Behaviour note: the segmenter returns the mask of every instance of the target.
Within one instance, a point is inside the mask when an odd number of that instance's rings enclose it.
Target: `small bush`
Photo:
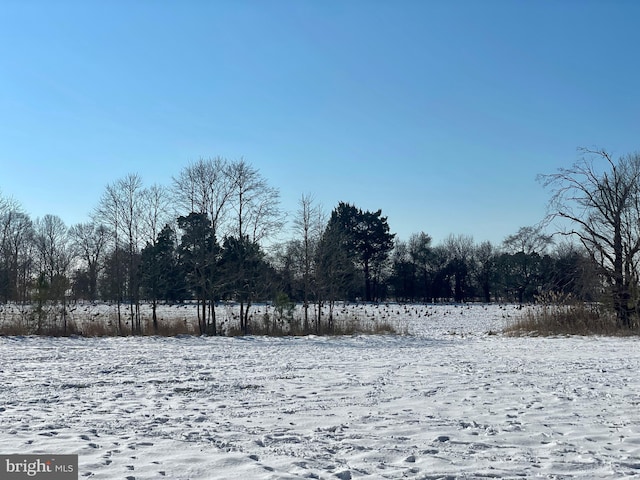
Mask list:
[[[621,335],[638,333],[637,331],[623,330],[617,326],[615,314],[600,304],[586,303],[575,299],[570,296],[552,293],[538,299],[538,304],[524,310],[523,314],[505,328],[504,333],[511,335],[538,335],[542,336],[563,335]]]

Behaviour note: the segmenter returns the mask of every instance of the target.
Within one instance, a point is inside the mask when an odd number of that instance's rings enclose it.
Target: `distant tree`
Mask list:
[[[185,216],[193,212],[208,215],[213,235],[221,239],[224,233],[222,229],[230,211],[234,184],[234,177],[230,162],[221,157],[205,159],[200,159],[184,168],[173,180],[173,197],[180,212]]]
[[[60,217],[53,215],[46,215],[42,218],[37,219],[34,226],[35,230],[34,238],[38,256],[39,271],[45,275],[47,281],[52,285],[56,277],[62,277],[66,276],[69,267],[74,257],[74,253],[68,229]]]
[[[269,289],[268,277],[270,276],[269,268],[264,259],[264,254],[257,242],[251,241],[247,235],[243,238],[225,237],[222,249],[221,266],[225,280],[224,287],[227,294],[238,301],[240,305],[240,328],[245,335],[249,334],[251,329],[249,312],[252,305],[261,295],[265,295]]]
[[[93,219],[94,223],[105,225],[110,235],[111,249],[105,262],[105,276],[102,280],[101,290],[106,298],[115,299],[117,306],[117,329],[119,334],[123,334],[121,306],[124,289],[124,280],[122,258],[122,215],[123,203],[117,183],[112,183],[107,185],[93,213]]]
[[[326,223],[325,216],[320,206],[314,203],[313,197],[308,194],[303,194],[299,201],[299,208],[296,216],[294,220],[294,228],[300,239],[300,262],[302,266],[302,290],[304,317],[304,330],[308,332],[309,326],[309,315],[308,313],[310,300],[315,283],[314,279],[316,251],[324,228]]]
[[[503,242],[503,246],[507,252],[512,253],[522,252],[528,254],[537,253],[541,255],[545,253],[547,249],[552,243],[552,238],[550,235],[543,233],[541,226],[528,226],[519,228],[516,233],[506,237]]]
[[[423,301],[427,301],[430,296],[433,268],[432,238],[424,232],[412,234],[409,239],[408,252],[415,269],[419,287],[419,291]]]
[[[187,281],[194,298],[198,300],[200,307],[198,311],[198,320],[200,334],[217,333],[216,318],[207,314],[207,302],[213,295],[218,276],[217,268],[220,254],[220,249],[211,227],[211,222],[206,214],[193,212],[186,216],[178,217],[178,225],[182,232],[180,243],[178,249],[181,266],[186,273]]]
[[[243,159],[231,162],[219,157],[211,159],[202,159],[190,165],[181,172],[179,176],[174,178],[173,189],[176,202],[183,212],[204,214],[208,217],[213,238],[232,237],[239,239],[248,237],[250,242],[257,243],[279,232],[283,224],[283,215],[279,208],[279,194],[277,190],[269,186],[263,176]],[[215,298],[208,299],[211,323],[215,325]],[[208,300],[204,300],[202,315],[207,316],[206,304]],[[215,288],[208,293],[214,295]],[[249,250],[241,249],[239,253]]]
[[[128,270],[127,295],[129,300],[130,318],[132,333],[138,334],[142,333],[140,313],[140,303],[139,262],[142,238],[144,190],[141,177],[136,174],[129,174],[118,181],[117,186],[121,200],[121,223],[127,248]]]
[[[244,160],[244,158],[229,164],[228,170],[231,183],[231,204],[235,214],[235,225],[231,227],[229,237],[240,239],[247,237],[251,243],[260,243],[263,239],[268,238],[279,232],[284,223],[284,216],[279,206],[279,194],[278,190],[268,185],[266,180],[259,171]]]
[[[214,158],[200,159],[184,168],[177,177],[173,177],[173,197],[180,212],[186,217],[191,213],[196,213],[206,215],[210,223],[211,234],[215,239],[222,238],[229,230],[230,214],[232,210],[233,184],[234,180],[230,162],[220,156]],[[215,298],[202,299],[204,303],[202,313],[203,319],[198,321],[205,325],[216,325]],[[214,289],[210,292],[213,296]]]
[[[62,303],[63,332],[67,332],[66,292],[69,287],[69,270],[75,254],[68,229],[60,217],[53,215],[46,215],[42,218],[36,220],[34,227],[34,240],[38,261],[40,300],[46,302],[50,301]],[[42,325],[39,322],[38,328],[39,332]],[[48,292],[45,296],[43,288]]]
[[[474,295],[471,290],[474,260],[474,242],[472,236],[462,235],[449,235],[442,244],[447,258],[446,273],[453,285],[453,293],[454,301],[459,302],[463,302]]]
[[[16,201],[5,199],[0,212],[0,297],[4,302],[13,301],[28,302],[28,291],[33,263],[33,257],[32,253],[34,232],[33,222]]]
[[[527,254],[521,251],[513,253],[504,252],[499,255],[497,259],[497,268],[503,293],[509,300],[521,304],[534,301],[537,295],[541,293],[544,282],[543,269],[543,258],[537,253],[533,253]]]
[[[639,298],[636,293],[639,275],[638,268],[638,255],[640,251],[640,154],[631,154],[615,160],[604,150],[579,149],[583,156],[569,169],[561,169],[555,174],[539,176],[544,185],[552,188],[553,194],[550,203],[550,219],[561,218],[570,224],[562,233],[577,238],[597,265],[602,276],[609,288],[611,301],[620,327],[631,328],[638,311]]]
[[[316,274],[315,278],[316,284],[315,288],[318,307],[315,323],[316,332],[321,334],[323,305],[328,305],[329,309],[327,321],[327,331],[333,331],[334,323],[334,310],[335,302],[339,300],[353,300],[356,296],[356,277],[358,273],[355,266],[351,252],[348,247],[349,241],[347,234],[343,228],[335,221],[329,221],[320,239],[315,255]]]
[[[438,244],[431,249],[433,270],[430,288],[430,297],[433,302],[448,301],[453,297],[451,282],[448,265],[449,261],[449,253],[443,244]]]
[[[597,266],[582,246],[569,242],[564,242],[556,246],[552,256],[552,270],[547,288],[547,290],[558,292],[589,302],[597,301],[600,297],[602,283]]]
[[[116,303],[116,305],[122,304],[124,291],[123,283],[123,279],[128,277],[128,262],[126,256],[122,254],[122,249],[111,248],[106,251],[102,262],[102,266],[98,280],[98,286],[99,298],[104,301],[109,302]],[[121,314],[116,316],[117,322],[116,326],[118,334],[124,334],[126,333],[123,327]]]
[[[97,299],[98,291],[97,287],[99,274],[102,267],[102,263],[106,248],[108,239],[108,233],[105,226],[91,222],[86,223],[80,223],[70,228],[69,233],[71,240],[78,255],[85,263],[86,270],[77,272],[76,277],[76,284],[80,279],[84,279],[86,286],[86,298],[93,301]]]
[[[284,294],[291,300],[303,300],[303,264],[303,249],[301,241],[296,239],[277,244],[272,247],[269,261],[275,269],[277,276],[275,282],[278,291]]]
[[[364,278],[364,294],[366,301],[377,300],[376,290],[377,282],[374,273],[380,270],[382,266],[387,260],[393,247],[395,234],[391,234],[386,217],[382,216],[381,210],[374,212],[364,211],[342,201],[332,212],[327,228],[331,227],[332,231],[338,231],[342,234],[338,238],[342,240],[343,246],[360,267]]]
[[[542,227],[521,227],[515,234],[507,236],[503,242],[504,254],[501,258],[503,277],[508,286],[516,293],[516,300],[520,303],[534,300],[536,294],[540,293],[545,282],[544,275],[544,265],[546,261],[543,256],[551,242],[551,237],[542,232]]]
[[[173,302],[184,299],[186,287],[184,276],[184,272],[179,269],[176,232],[167,224],[160,232],[155,242],[147,244],[141,253],[141,282],[143,291],[152,304],[152,321],[154,332],[158,332],[157,304],[159,300]]]
[[[485,303],[491,303],[491,296],[497,282],[497,251],[490,241],[486,241],[475,247],[475,255],[476,267],[474,270],[474,276],[482,294],[482,298]]]
[[[170,199],[169,191],[165,188],[157,184],[153,184],[141,192],[141,210],[140,214],[141,218],[141,237],[144,244],[150,243],[153,244],[157,241],[160,232],[167,224],[173,220],[170,213]]]
[[[404,241],[396,239],[394,248],[391,255],[392,273],[389,280],[394,293],[394,297],[398,301],[414,302],[416,298],[418,289],[418,280],[419,276],[415,265],[410,256],[408,243]]]

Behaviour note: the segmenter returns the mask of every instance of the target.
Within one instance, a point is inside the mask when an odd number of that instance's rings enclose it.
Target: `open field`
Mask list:
[[[640,474],[640,351],[635,338],[574,337],[509,337],[496,333],[519,312],[514,306],[399,306],[379,306],[391,320],[404,326],[410,335],[327,337],[144,337],[70,338],[0,337],[0,453],[79,453],[81,479],[145,479],[420,478],[618,478]],[[371,306],[346,307],[362,309],[358,315],[371,315]]]

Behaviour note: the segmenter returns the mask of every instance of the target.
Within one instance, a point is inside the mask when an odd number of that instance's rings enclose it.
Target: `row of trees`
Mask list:
[[[282,230],[285,218],[279,206],[279,194],[254,167],[243,160],[204,159],[186,166],[167,188],[156,185],[145,187],[140,176],[132,174],[106,186],[89,222],[67,227],[59,217],[51,214],[33,221],[14,200],[0,197],[0,301],[36,304],[36,310],[46,304],[59,303],[64,321],[65,304],[70,298],[116,302],[118,306],[118,330],[141,334],[140,302],[149,301],[153,306],[153,324],[157,329],[156,304],[196,299],[200,333],[220,333],[213,306],[220,300],[234,300],[240,303],[240,326],[245,333],[250,331],[250,309],[253,302],[273,299],[279,294],[304,304],[304,329],[320,331],[322,321],[331,326],[334,302],[342,300],[455,301],[532,301],[544,291],[563,292],[588,301],[601,300],[606,292],[623,326],[631,326],[638,302],[638,254],[640,247],[640,159],[633,155],[614,162],[606,152],[583,152],[589,155],[571,168],[542,179],[555,187],[551,215],[571,220],[572,228],[563,232],[581,242],[556,244],[538,227],[524,227],[497,246],[487,242],[476,244],[470,236],[451,236],[436,246],[426,232],[415,233],[408,240],[396,239],[381,211],[366,211],[341,201],[328,217],[310,195],[303,195],[293,219],[294,237],[265,251],[266,241]],[[596,170],[594,158],[604,159],[607,163],[601,171]],[[322,319],[322,306],[329,306],[327,318]]]
[[[508,237],[499,247],[487,242],[475,244],[469,236],[449,236],[442,244],[431,247],[431,238],[424,233],[412,235],[408,242],[399,242],[393,254],[390,284],[396,298],[409,301],[432,301],[452,299],[457,302],[480,300],[485,302],[502,301],[523,303],[534,302],[544,292],[558,292],[588,301],[598,298],[601,287],[599,283],[595,265],[581,249],[567,243],[551,248],[549,237],[541,234],[537,228],[523,227],[515,234]]]

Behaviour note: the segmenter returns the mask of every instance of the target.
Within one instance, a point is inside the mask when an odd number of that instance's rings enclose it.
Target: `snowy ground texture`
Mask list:
[[[40,453],[79,454],[80,479],[166,479],[420,478],[620,478],[640,474],[640,349],[635,338],[512,338],[497,334],[507,318],[517,313],[514,307],[415,306],[409,314],[398,308],[396,320],[407,325],[411,335],[288,338],[64,338],[0,337],[0,453]]]

